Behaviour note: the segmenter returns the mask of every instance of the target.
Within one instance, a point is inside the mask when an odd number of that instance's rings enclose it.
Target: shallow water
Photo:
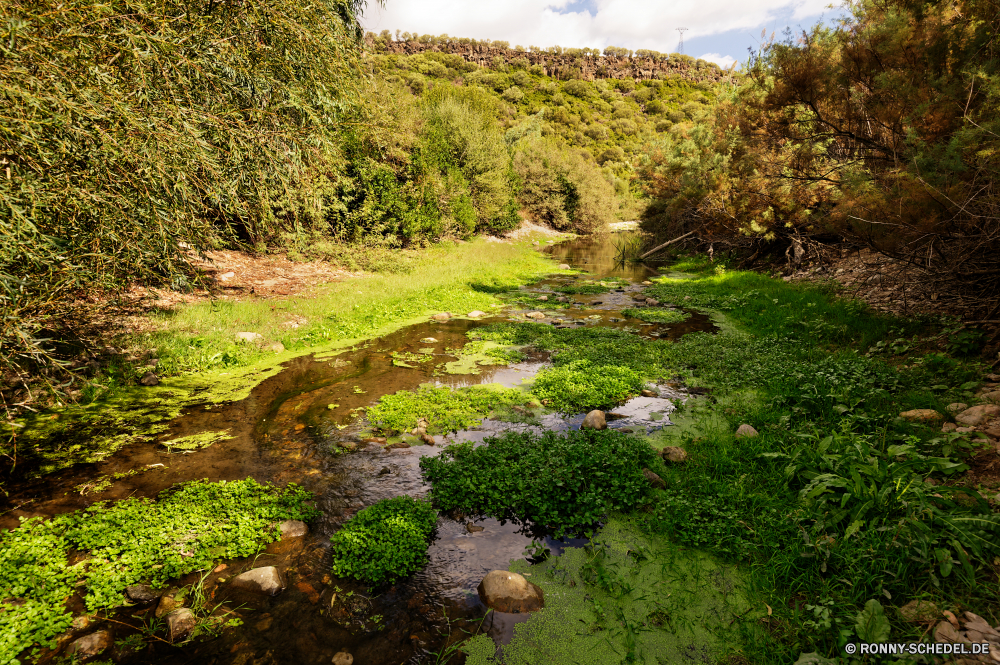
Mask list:
[[[357,665],[435,662],[434,653],[472,632],[485,631],[501,644],[510,640],[514,625],[527,616],[497,614],[479,626],[485,612],[475,588],[487,571],[507,568],[511,560],[526,557],[525,548],[536,538],[555,552],[582,541],[560,542],[517,525],[486,518],[473,524],[483,530],[472,532],[468,520],[441,516],[425,569],[370,599],[363,585],[330,577],[329,537],[351,516],[382,499],[400,495],[423,496],[429,489],[419,473],[419,458],[440,453],[442,445],[459,441],[478,441],[507,430],[564,430],[578,428],[584,414],[563,417],[548,413],[534,426],[486,419],[480,427],[439,437],[438,445],[389,450],[370,442],[361,410],[384,395],[430,383],[454,387],[494,382],[513,387],[545,366],[544,354],[510,366],[480,366],[475,374],[447,374],[442,371],[475,327],[509,319],[524,320],[524,310],[507,310],[503,316],[478,321],[456,320],[418,324],[331,356],[296,358],[238,403],[191,409],[174,422],[164,441],[208,430],[227,430],[233,438],[192,453],[171,453],[158,443],[131,446],[100,463],[80,466],[11,488],[0,521],[0,528],[16,527],[19,517],[53,514],[83,508],[96,501],[153,495],[177,482],[194,479],[229,480],[250,477],[279,484],[295,482],[315,493],[321,514],[306,537],[274,544],[254,560],[228,561],[226,570],[211,574],[204,583],[209,595],[230,593],[217,581],[254,566],[275,565],[287,576],[287,590],[272,600],[232,598],[249,606],[237,612],[245,623],[213,640],[178,649],[155,641],[138,654],[115,649],[116,663],[329,663],[337,651],[351,652]],[[542,322],[562,326],[604,326],[629,328],[646,338],[675,339],[688,332],[715,330],[707,316],[697,312],[678,325],[647,324],[621,315],[641,286],[634,283],[626,288],[600,295],[574,295],[569,309],[551,310]],[[614,266],[614,247],[606,240],[582,239],[548,249],[556,259],[592,273],[583,278],[618,278],[638,282],[655,273],[643,265]],[[609,427],[643,433],[668,425],[674,401],[687,397],[684,392],[660,384],[658,397],[637,397],[609,415]],[[119,481],[103,492],[87,492],[85,485],[96,476],[144,468],[145,472]],[[524,290],[530,295],[548,294],[581,278],[555,275]],[[433,359],[402,368],[393,364],[393,352],[429,356]],[[353,452],[343,452],[337,442],[356,443]],[[114,625],[117,640],[130,630]],[[197,582],[197,576],[188,576],[177,585]]]

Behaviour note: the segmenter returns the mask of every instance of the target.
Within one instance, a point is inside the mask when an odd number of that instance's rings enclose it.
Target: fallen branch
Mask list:
[[[653,249],[641,255],[639,258],[641,260],[654,253],[664,248],[673,243],[681,240],[685,238],[694,234],[696,232],[692,231],[688,233],[673,239],[656,247]]]

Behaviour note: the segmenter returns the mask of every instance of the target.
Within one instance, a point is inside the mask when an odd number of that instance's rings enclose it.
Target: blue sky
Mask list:
[[[785,28],[806,29],[820,21],[833,22],[843,11],[829,8],[830,0],[739,0],[673,0],[669,2],[651,2],[647,0],[507,0],[503,3],[474,3],[467,0],[385,0],[385,7],[370,4],[363,21],[368,29],[425,33],[510,41],[511,45],[582,47],[601,48],[612,45],[633,49],[644,48],[673,53],[678,47],[678,27],[688,27],[684,40],[684,52],[695,57],[704,57],[724,65],[745,61],[749,48],[758,48],[762,30],[780,35]]]

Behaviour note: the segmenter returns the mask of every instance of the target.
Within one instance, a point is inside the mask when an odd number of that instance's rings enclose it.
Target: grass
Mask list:
[[[310,519],[319,513],[305,503],[312,495],[293,485],[281,489],[249,480],[212,483],[199,481],[180,484],[162,493],[158,500],[128,499],[109,505],[100,501],[86,509],[44,520],[37,518],[26,520],[17,528],[0,533],[0,618],[0,662],[10,662],[34,644],[53,647],[57,637],[68,629],[73,616],[65,611],[65,600],[82,586],[88,612],[113,609],[125,603],[124,588],[144,581],[160,587],[169,580],[197,570],[211,569],[219,559],[249,556],[280,537],[275,523],[290,519]],[[73,551],[87,554],[83,560],[70,566],[69,557]]]
[[[362,339],[385,334],[442,310],[462,315],[476,309],[487,311],[500,304],[499,295],[552,271],[554,264],[532,248],[530,237],[515,243],[497,243],[480,240],[460,245],[440,245],[425,250],[413,264],[410,274],[376,274],[318,287],[313,292],[285,300],[214,301],[176,307],[153,318],[159,331],[130,337],[118,342],[139,354],[154,348],[159,361],[160,386],[140,387],[136,381],[142,372],[135,365],[119,364],[106,369],[106,373],[95,378],[79,403],[64,405],[1,423],[0,451],[13,466],[23,465],[34,473],[46,473],[80,462],[98,462],[128,443],[153,439],[187,404],[224,402],[244,398],[254,386],[280,371],[280,364],[298,355],[346,346]],[[267,343],[281,342],[286,350],[280,354],[234,340],[237,332],[258,332]],[[297,316],[309,322],[293,331],[283,324]]]

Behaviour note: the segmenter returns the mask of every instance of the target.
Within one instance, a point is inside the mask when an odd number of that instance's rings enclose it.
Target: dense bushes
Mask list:
[[[956,3],[894,0],[887,3],[862,2],[851,5],[851,15],[836,29],[817,27],[801,36],[767,44],[748,63],[747,74],[710,115],[699,104],[683,104],[681,110],[696,121],[695,127],[673,129],[650,153],[644,179],[659,203],[647,217],[647,228],[671,237],[696,228],[702,236],[739,244],[780,241],[780,251],[815,239],[844,238],[905,260],[940,281],[940,289],[959,288],[984,298],[981,318],[988,318],[1000,289],[996,226],[1000,213],[998,78],[1000,18],[995,4],[971,0]]]
[[[589,233],[603,228],[615,220],[619,205],[613,186],[589,154],[559,146],[554,141],[530,136],[519,141],[514,151],[513,168],[521,180],[522,188],[519,200],[533,218],[560,230],[570,230],[580,233]]]
[[[39,331],[74,287],[115,286],[135,277],[155,280],[186,271],[181,240],[200,249],[238,240],[254,245],[324,213],[339,159],[335,130],[349,92],[360,84],[354,3],[327,0],[308,6],[279,0],[279,8],[252,3],[178,2],[30,2],[15,0],[0,5],[0,22],[9,27],[0,56],[0,154],[6,170],[0,188],[0,363],[20,353],[22,362],[36,357]]]
[[[439,457],[421,457],[420,465],[425,477],[433,485],[432,498],[437,508],[521,521],[549,527],[558,536],[571,534],[594,524],[614,511],[629,510],[641,504],[649,494],[650,486],[641,469],[659,464],[656,453],[647,442],[609,430],[578,430],[560,434],[548,431],[542,435],[508,432],[501,436],[487,438],[485,446],[475,447],[470,443],[455,444],[445,449]]]

